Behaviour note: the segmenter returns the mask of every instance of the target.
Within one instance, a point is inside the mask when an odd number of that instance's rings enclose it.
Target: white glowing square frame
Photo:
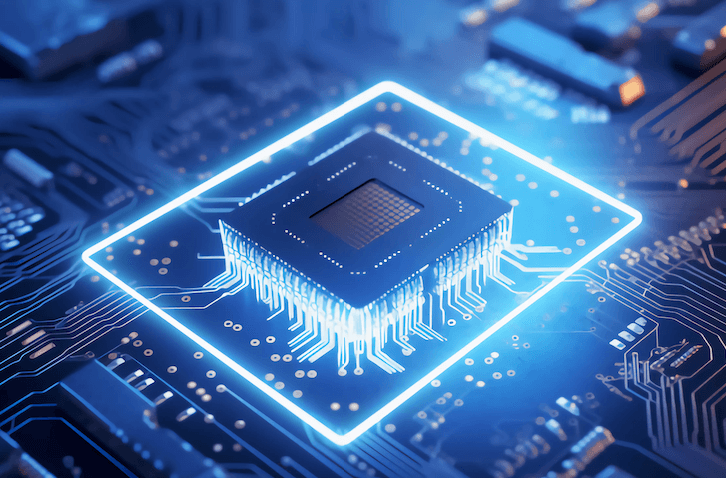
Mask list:
[[[86,250],[81,257],[92,268],[152,310],[159,316],[288,410],[335,444],[343,446],[350,443],[410,398],[441,373],[463,358],[469,352],[564,280],[637,227],[642,221],[642,215],[634,209],[482,128],[396,83],[385,80],[347,101],[341,105],[212,178]],[[510,153],[633,217],[632,221],[510,312],[465,346],[416,382],[406,390],[344,435],[337,434],[314,417],[186,327],[93,260],[91,256],[176,208],[262,160],[304,138],[384,93],[391,93]]]

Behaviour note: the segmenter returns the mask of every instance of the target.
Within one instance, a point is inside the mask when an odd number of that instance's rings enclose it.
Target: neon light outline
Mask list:
[[[394,82],[384,81],[355,96],[341,105],[245,159],[84,251],[81,258],[93,269],[146,306],[213,356],[229,367],[330,441],[340,446],[349,444],[423,388],[432,380],[449,368],[481,343],[579,269],[606,250],[637,227],[642,221],[642,215],[638,211],[501,138],[410,90]],[[381,408],[345,434],[339,435],[297,405],[228,357],[140,294],[93,260],[91,256],[199,195],[273,154],[304,138],[348,113],[385,93],[391,93],[486,141],[518,157],[631,216],[633,220],[506,315],[469,343]]]

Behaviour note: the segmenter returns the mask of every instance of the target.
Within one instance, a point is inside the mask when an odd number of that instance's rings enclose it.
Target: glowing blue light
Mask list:
[[[220,220],[220,227],[227,267],[223,275],[224,283],[216,279],[205,286],[229,288],[239,282],[252,287],[258,301],[268,303],[271,309],[287,309],[289,321],[296,321],[289,329],[301,331],[290,343],[293,352],[307,347],[298,359],[313,362],[337,347],[339,371],[349,365],[351,344],[355,354],[355,364],[360,364],[360,357],[364,352],[368,360],[390,373],[401,372],[404,368],[382,351],[388,339],[387,330],[392,327],[399,340],[409,331],[417,330],[424,336],[440,336],[423,322],[422,306],[423,302],[423,283],[420,276],[416,276],[385,296],[362,308],[352,307],[293,272],[269,253]]]
[[[163,319],[271,398],[335,444],[346,445],[354,440],[410,398],[432,380],[464,357],[473,349],[510,321],[537,301],[563,281],[637,227],[642,221],[641,213],[501,138],[423,97],[393,82],[382,82],[365,91],[336,108],[242,161],[91,247],[83,253],[83,260],[100,274],[145,305]],[[400,394],[346,433],[338,434],[209,343],[92,259],[93,255],[244,170],[300,140],[385,93],[392,93],[485,141],[510,153],[632,217],[631,221],[610,237],[479,335]]]

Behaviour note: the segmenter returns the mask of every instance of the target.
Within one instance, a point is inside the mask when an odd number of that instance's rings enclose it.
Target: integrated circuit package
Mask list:
[[[389,326],[399,338],[417,329],[427,328],[423,311],[424,291],[433,289],[439,294],[481,266],[491,276],[496,266],[498,253],[511,240],[512,206],[480,187],[377,132],[368,132],[342,147],[286,182],[284,188],[275,188],[244,205],[232,219],[219,222],[227,259],[257,291],[258,297],[274,308],[284,306],[292,317],[300,315],[305,322],[314,321],[324,337],[329,333],[337,335],[342,357],[340,368],[347,366],[350,346],[392,371],[403,370],[379,351],[386,344]],[[326,350],[322,348],[309,350],[311,360],[317,358]]]

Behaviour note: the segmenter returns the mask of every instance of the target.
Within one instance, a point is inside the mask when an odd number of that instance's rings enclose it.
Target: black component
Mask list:
[[[118,52],[142,40],[159,35],[162,31],[156,16],[156,10],[161,2],[157,0],[65,1],[26,0],[0,2],[0,56],[30,79],[44,79],[59,73],[77,64],[86,62]]]
[[[492,225],[512,209],[509,204],[470,182],[386,137],[370,132],[344,146],[329,156],[284,183],[285,187],[275,188],[253,200],[227,221],[229,226],[353,307],[362,307],[374,301]],[[364,213],[361,208],[369,202],[377,211]]]

